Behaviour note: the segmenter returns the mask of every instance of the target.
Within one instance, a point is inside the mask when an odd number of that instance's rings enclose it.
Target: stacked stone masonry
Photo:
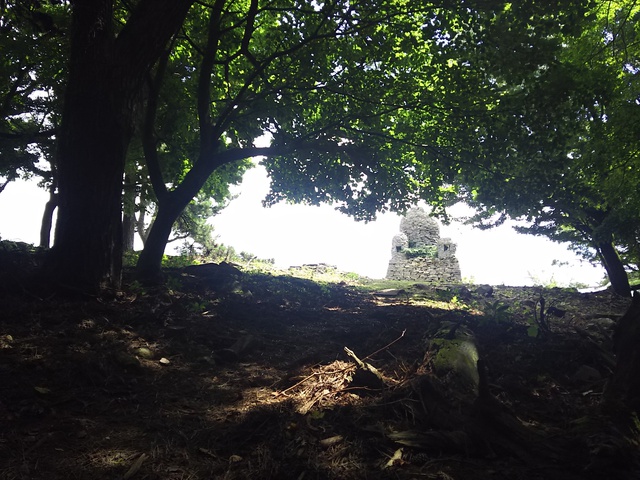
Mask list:
[[[433,284],[448,284],[461,282],[461,273],[458,261],[455,256],[456,246],[449,238],[440,238],[438,223],[421,208],[416,207],[409,210],[401,222],[399,234],[395,235],[392,241],[392,253],[387,272],[387,279],[398,280],[413,280]],[[407,256],[407,249],[416,249],[419,248],[430,248],[438,252],[433,256],[423,256],[411,257]]]

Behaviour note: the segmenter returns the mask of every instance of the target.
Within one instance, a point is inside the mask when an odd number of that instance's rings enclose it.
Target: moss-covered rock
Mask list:
[[[477,363],[479,356],[474,336],[470,330],[461,326],[443,325],[435,338],[430,341],[430,349],[434,352],[433,365],[438,376],[446,376],[459,386],[462,392],[467,393],[477,394],[479,382]]]

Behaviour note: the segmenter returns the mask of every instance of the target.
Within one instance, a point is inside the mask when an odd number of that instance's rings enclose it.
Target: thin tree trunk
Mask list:
[[[39,246],[45,248],[49,248],[51,241],[51,233],[53,225],[53,215],[58,205],[58,197],[57,193],[58,185],[58,170],[56,164],[52,160],[51,165],[52,182],[49,187],[49,199],[45,205],[41,223],[40,236],[40,241]]]
[[[631,295],[631,291],[628,276],[621,259],[612,242],[602,242],[597,245],[597,248],[599,255],[607,273],[613,289],[619,295],[628,297]]]
[[[207,44],[200,67],[197,100],[200,135],[200,150],[198,159],[180,184],[172,191],[168,191],[164,182],[156,149],[154,129],[161,85],[169,59],[168,55],[160,58],[156,74],[151,83],[143,130],[143,146],[147,168],[153,189],[158,200],[156,215],[150,228],[145,246],[140,255],[137,266],[137,274],[142,280],[150,281],[159,280],[163,253],[170,236],[172,227],[178,217],[202,187],[210,175],[220,166],[231,159],[218,158],[217,154],[219,133],[212,128],[210,114],[211,90],[211,75],[220,38],[220,22],[225,2],[221,0],[216,0],[213,5],[209,21]]]
[[[172,226],[189,203],[198,193],[210,175],[214,173],[217,168],[228,163],[255,156],[268,154],[273,152],[268,148],[249,147],[251,148],[232,149],[216,154],[212,154],[206,157],[201,157],[186,175],[181,183],[171,192],[167,191],[159,177],[154,183],[154,189],[158,198],[163,200],[158,201],[156,215],[148,231],[148,236],[144,247],[137,264],[137,275],[143,280],[149,280],[153,281],[160,278],[161,263],[163,254],[170,235]],[[147,158],[150,173],[154,168],[160,176],[159,166],[150,167],[156,157],[152,156]],[[158,190],[164,193],[158,195]]]
[[[50,248],[50,240],[53,223],[53,215],[58,203],[58,197],[55,191],[55,187],[52,185],[49,199],[45,205],[45,206],[42,218],[40,233],[40,240],[39,247]]]
[[[141,280],[154,283],[161,281],[161,270],[162,260],[164,253],[173,225],[188,203],[174,201],[176,200],[169,195],[164,203],[158,205],[157,212],[149,231],[144,247],[140,254],[136,267],[137,275]]]
[[[135,224],[135,213],[136,187],[134,175],[125,172],[123,194],[123,251],[134,251]]]
[[[146,214],[143,208],[135,219],[136,230],[142,242],[143,246],[146,245],[150,229],[151,229],[153,222],[147,227],[145,224],[145,220]]]
[[[135,220],[134,215],[125,213],[123,216],[123,251],[129,252],[134,250],[135,226]]]
[[[139,211],[137,216],[134,215],[135,229],[139,236],[139,237],[142,240],[143,248],[147,241],[148,235],[151,225],[146,226],[146,209],[149,202],[147,196],[147,192],[146,188],[142,188],[140,192],[139,203]]]
[[[0,182],[0,193],[2,193],[9,183],[15,180],[17,176],[14,171],[13,173],[8,173],[6,178],[4,182]]]

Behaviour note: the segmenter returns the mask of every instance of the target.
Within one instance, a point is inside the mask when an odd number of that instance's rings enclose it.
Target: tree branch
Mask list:
[[[151,184],[159,203],[163,202],[167,194],[167,190],[161,170],[157,152],[156,140],[154,132],[161,86],[167,67],[172,47],[168,47],[159,59],[157,68],[154,76],[149,75],[149,92],[142,130],[142,143],[145,161],[148,171]]]
[[[115,47],[115,63],[124,62],[121,66],[129,72],[129,78],[142,78],[165,48],[167,43],[179,29],[185,19],[186,15],[194,0],[141,0],[136,6],[126,24],[118,36]]]
[[[210,107],[211,101],[211,80],[214,64],[217,54],[221,34],[220,27],[224,0],[217,0],[212,8],[208,26],[208,34],[206,46],[201,64],[200,74],[198,79],[197,102],[197,110],[199,119],[200,135],[200,146],[201,152],[206,152],[205,155],[211,154],[215,151],[218,140],[218,132],[212,126]]]

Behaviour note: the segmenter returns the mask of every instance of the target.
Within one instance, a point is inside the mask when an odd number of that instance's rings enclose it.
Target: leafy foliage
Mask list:
[[[492,99],[485,104],[486,123],[471,123],[467,132],[468,138],[461,143],[471,150],[481,169],[462,168],[457,178],[458,197],[477,208],[479,214],[471,220],[482,227],[501,223],[508,215],[528,222],[520,231],[549,237],[553,240],[571,242],[575,249],[592,259],[602,261],[619,293],[629,290],[621,262],[632,264],[637,261],[640,194],[638,124],[639,106],[637,96],[638,86],[638,29],[636,19],[640,12],[635,2],[594,2],[587,15],[575,22],[570,30],[562,29],[548,32],[547,47],[527,55],[527,63],[505,56],[503,65],[497,60],[486,73],[484,83],[493,86]]]
[[[63,32],[68,22],[68,6],[57,2],[43,3],[32,0],[3,2],[0,8],[0,50],[2,54],[0,61],[0,175],[6,180],[0,184],[0,193],[8,182],[21,177],[40,176],[48,185],[52,180],[51,168],[43,167],[40,163],[41,156],[53,163],[55,131],[60,115],[60,98],[66,77],[64,65],[66,58],[66,39]]]
[[[497,300],[492,303],[491,302],[487,302],[484,307],[484,314],[486,319],[491,322],[496,323],[501,323],[506,321],[510,319],[509,309],[509,305],[505,304],[498,300]]]

